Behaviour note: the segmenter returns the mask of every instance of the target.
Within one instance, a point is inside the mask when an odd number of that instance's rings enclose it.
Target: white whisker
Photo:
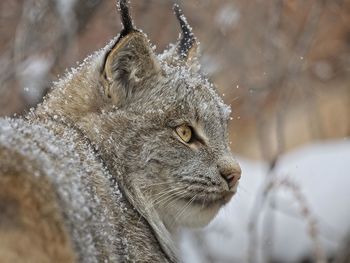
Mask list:
[[[184,213],[194,200],[197,196],[197,194],[195,195],[188,201],[180,212],[176,215],[174,220],[173,223],[175,224],[176,222],[183,213],[184,215]]]

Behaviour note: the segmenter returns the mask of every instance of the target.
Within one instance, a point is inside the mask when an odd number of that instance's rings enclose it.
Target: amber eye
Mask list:
[[[191,127],[190,127],[186,125],[181,125],[177,127],[176,128],[176,132],[181,139],[185,142],[187,143],[191,140],[192,136],[192,131]]]

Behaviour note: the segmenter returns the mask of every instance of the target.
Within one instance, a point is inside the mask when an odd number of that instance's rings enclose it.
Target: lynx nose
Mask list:
[[[227,182],[229,189],[233,188],[238,182],[241,177],[241,169],[238,163],[232,158],[225,158],[220,161],[218,166],[220,174],[225,181]]]

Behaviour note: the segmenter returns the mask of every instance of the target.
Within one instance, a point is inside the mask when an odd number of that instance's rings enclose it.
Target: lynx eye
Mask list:
[[[190,142],[192,138],[193,135],[191,127],[187,125],[181,125],[177,127],[175,129],[178,136],[186,143]]]

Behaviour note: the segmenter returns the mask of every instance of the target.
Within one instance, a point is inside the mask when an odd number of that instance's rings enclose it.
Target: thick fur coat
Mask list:
[[[183,227],[201,227],[209,223],[219,210],[235,194],[240,174],[240,169],[228,147],[227,125],[230,111],[217,94],[212,84],[200,73],[197,52],[198,45],[180,9],[175,5],[175,10],[183,32],[180,42],[158,56],[154,54],[146,36],[132,25],[125,1],[119,1],[124,29],[120,35],[103,49],[97,52],[55,84],[52,90],[42,104],[21,119],[0,119],[0,262],[176,262],[180,260],[176,245],[176,232]]]

